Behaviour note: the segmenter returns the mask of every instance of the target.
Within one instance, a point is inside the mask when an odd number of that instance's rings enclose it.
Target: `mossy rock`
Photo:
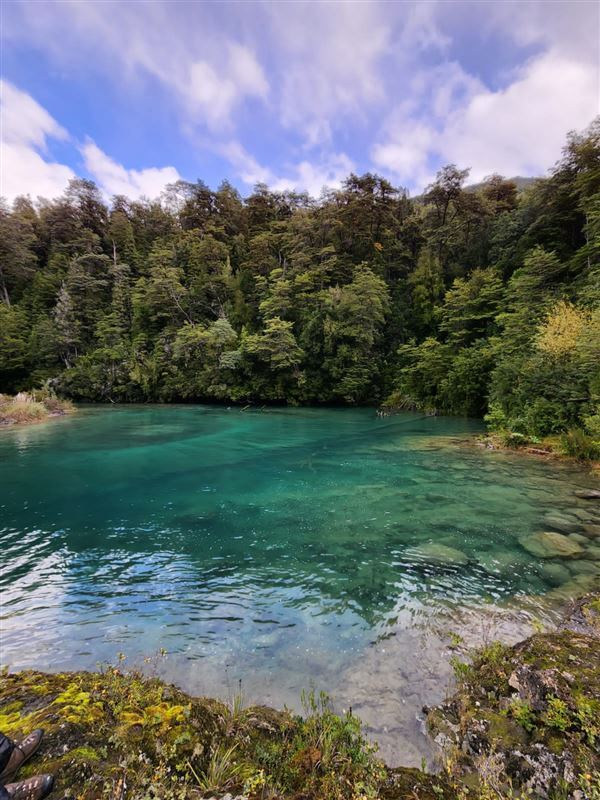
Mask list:
[[[427,775],[418,769],[402,768],[390,769],[385,783],[379,792],[379,800],[457,800],[459,796],[456,790],[444,775]]]
[[[174,688],[154,679],[147,679],[136,674],[124,675],[114,669],[108,673],[63,673],[50,675],[31,671],[3,675],[0,679],[0,729],[6,734],[17,739],[35,727],[42,727],[45,733],[41,748],[34,759],[19,772],[22,777],[41,772],[55,774],[57,794],[89,800],[102,797],[106,787],[125,778],[129,796],[141,796],[151,784],[158,769],[169,773],[169,785],[175,787],[185,782],[186,776],[177,767],[195,754],[209,754],[211,744],[222,730],[221,705],[211,700],[191,698]]]
[[[582,547],[579,543],[563,533],[559,533],[554,531],[544,531],[526,535],[519,539],[521,546],[534,556],[541,558],[570,558],[580,556],[584,551]]]
[[[489,646],[478,653],[470,666],[460,669],[458,691],[447,703],[428,712],[428,723],[434,732],[451,729],[454,733],[455,773],[460,780],[477,787],[484,775],[493,769],[507,791],[527,792],[545,798],[557,784],[575,792],[585,775],[600,772],[600,643],[597,636],[565,629],[536,635],[512,647]],[[588,623],[587,614],[596,616],[597,598],[592,595],[577,605],[577,613]]]
[[[340,718],[324,705],[305,719],[265,707],[231,707],[216,700],[192,697],[156,679],[110,669],[102,673],[66,673],[51,675],[30,671],[0,675],[0,716],[5,734],[18,738],[36,726],[46,731],[41,749],[20,773],[20,777],[47,771],[56,776],[56,796],[81,800],[146,800],[152,798],[198,800],[206,795],[243,794],[251,800],[266,797],[294,800],[352,800],[368,789],[371,797],[388,778],[388,772],[364,737],[358,720],[350,714]]]

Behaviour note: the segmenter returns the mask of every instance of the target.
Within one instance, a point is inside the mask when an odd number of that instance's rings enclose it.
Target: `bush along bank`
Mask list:
[[[54,773],[57,780],[55,796],[82,800],[162,798],[246,797],[252,800],[402,800],[454,800],[529,797],[599,800],[600,788],[600,595],[576,603],[569,621],[560,630],[536,635],[511,648],[495,643],[477,652],[469,664],[456,663],[457,690],[447,703],[428,711],[428,726],[443,752],[443,769],[433,776],[416,769],[388,769],[362,734],[360,721],[350,713],[335,715],[325,696],[306,695],[304,717],[263,707],[245,707],[239,696],[231,703],[193,697],[156,679],[110,667],[101,672],[49,674],[31,671],[2,675],[0,683],[0,730],[16,738],[34,728],[43,727],[47,731],[40,752],[20,774]]]
[[[76,410],[74,404],[68,400],[61,399],[52,393],[45,391],[38,391],[30,393],[21,392],[14,396],[0,394],[0,425],[27,424],[45,421],[52,417],[57,417],[72,413]]]

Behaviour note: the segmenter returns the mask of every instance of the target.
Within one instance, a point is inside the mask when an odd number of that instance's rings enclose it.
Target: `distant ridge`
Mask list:
[[[529,186],[542,179],[543,176],[532,177],[517,176],[509,178],[506,179],[516,184],[518,192],[521,192]],[[485,185],[485,180],[477,183],[465,186],[465,191],[476,191],[480,189]]]
[[[528,177],[520,176],[514,176],[516,177],[507,178],[505,179],[515,183],[519,194],[527,188],[538,181],[543,180],[543,176]],[[485,185],[486,181],[482,181],[464,186],[464,190],[468,192],[474,192],[480,190]],[[413,201],[419,201],[423,202],[425,197],[425,191],[420,194],[412,197]]]

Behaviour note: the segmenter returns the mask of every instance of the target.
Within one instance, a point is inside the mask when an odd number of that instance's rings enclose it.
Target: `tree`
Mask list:
[[[20,212],[19,205],[15,204],[15,210],[11,213],[4,202],[0,202],[0,300],[7,305],[11,305],[11,297],[23,289],[27,281],[34,275],[37,264],[37,257],[33,249],[36,241],[32,220]]]
[[[34,387],[47,380],[73,398],[108,401],[202,399],[244,401],[375,403],[392,393],[401,405],[443,412],[481,415],[492,401],[515,431],[537,436],[585,425],[596,415],[600,388],[597,309],[600,305],[600,120],[586,130],[569,135],[561,158],[547,176],[517,190],[515,183],[494,173],[477,186],[467,186],[468,170],[445,166],[422,196],[413,199],[378,174],[350,175],[338,189],[325,191],[316,199],[292,191],[273,191],[260,183],[245,200],[227,181],[215,191],[201,181],[175,183],[158,200],[113,198],[109,209],[92,181],[75,180],[57,200],[20,199],[0,206],[0,390]]]
[[[500,276],[492,269],[483,270],[477,269],[467,278],[457,278],[445,296],[438,313],[440,331],[445,334],[448,342],[455,348],[467,346],[479,339],[488,337],[496,331],[496,319],[504,294],[504,289]]]
[[[28,321],[25,312],[21,309],[0,303],[0,392],[9,392],[17,390],[22,386],[27,377],[28,359]]]
[[[256,357],[269,365],[270,369],[275,371],[292,369],[300,364],[303,354],[302,350],[297,344],[293,331],[293,324],[276,316],[266,320],[264,329],[261,333],[247,336],[243,339],[243,352]]]
[[[327,294],[323,324],[324,336],[325,369],[331,376],[333,383],[333,397],[351,402],[366,401],[374,391],[373,382],[377,374],[377,347],[389,307],[389,297],[386,283],[364,263],[356,267],[352,282],[346,286],[331,288]]]

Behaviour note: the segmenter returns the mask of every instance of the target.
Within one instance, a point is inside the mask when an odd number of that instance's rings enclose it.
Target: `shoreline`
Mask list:
[[[78,410],[71,401],[58,398],[54,395],[46,392],[30,394],[22,392],[14,396],[0,394],[0,429],[4,428],[9,429],[15,426],[26,426],[45,422],[74,414]]]
[[[556,462],[585,470],[589,472],[600,480],[600,461],[596,460],[587,461],[578,459],[572,456],[566,455],[554,449],[549,445],[524,445],[517,447],[512,447],[502,444],[499,437],[491,433],[485,434],[474,434],[466,438],[456,439],[456,441],[468,446],[475,447],[488,451],[533,457],[546,462]]]
[[[428,730],[442,753],[442,768],[434,775],[417,768],[387,767],[364,737],[360,721],[351,711],[336,716],[326,697],[311,692],[303,695],[303,716],[262,706],[245,706],[240,693],[227,703],[211,698],[194,697],[159,679],[109,666],[101,672],[70,672],[51,674],[30,670],[0,674],[0,730],[17,738],[36,726],[47,731],[40,752],[20,774],[24,777],[41,772],[56,774],[58,794],[92,800],[107,796],[137,800],[149,796],[168,798],[236,797],[251,800],[355,800],[359,798],[437,800],[484,797],[514,790],[544,797],[560,781],[568,792],[565,797],[588,797],[586,790],[600,787],[600,647],[600,593],[572,601],[563,621],[552,630],[534,635],[510,647],[495,641],[452,662],[457,681],[456,691],[440,706],[425,709]]]

